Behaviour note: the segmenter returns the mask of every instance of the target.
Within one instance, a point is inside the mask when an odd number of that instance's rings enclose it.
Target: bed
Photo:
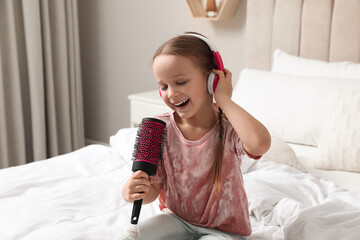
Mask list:
[[[272,147],[258,162],[248,158],[243,159],[242,169],[249,205],[249,210],[253,233],[248,239],[291,239],[359,239],[360,229],[360,82],[360,0],[325,0],[321,1],[309,0],[250,0],[247,4],[246,67],[241,73],[234,89],[233,99],[267,126],[272,136]],[[122,199],[121,188],[131,173],[131,159],[137,128],[123,128],[109,138],[109,146],[91,145],[70,153],[42,161],[0,170],[0,239],[12,240],[67,239],[105,240],[118,239],[129,225],[132,205]],[[158,202],[142,206],[140,221],[159,213]]]

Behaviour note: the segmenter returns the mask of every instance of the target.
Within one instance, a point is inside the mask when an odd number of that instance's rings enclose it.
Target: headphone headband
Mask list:
[[[200,39],[206,43],[213,52],[217,52],[217,50],[215,46],[205,37],[201,35],[194,33],[185,33],[180,35],[186,35],[196,37]]]

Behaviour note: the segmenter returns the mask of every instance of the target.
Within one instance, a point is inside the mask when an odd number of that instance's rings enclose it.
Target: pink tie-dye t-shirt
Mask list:
[[[214,156],[216,143],[219,138],[219,124],[217,123],[202,139],[195,141],[190,141],[185,139],[176,124],[173,116],[173,112],[158,116],[158,118],[164,120],[167,125],[167,136],[162,163],[158,168],[157,175],[153,177],[154,182],[162,183],[162,188],[159,197],[160,206],[161,210],[174,213],[178,216],[190,223],[197,226],[209,228],[216,228],[223,231],[235,233],[247,236],[251,234],[251,227],[249,219],[247,195],[246,197],[241,170],[242,157],[245,153],[240,140],[237,134],[228,120],[223,117],[224,135],[225,139],[224,148],[224,156],[222,164],[222,187],[220,193],[216,193],[216,189],[212,189],[212,177]]]

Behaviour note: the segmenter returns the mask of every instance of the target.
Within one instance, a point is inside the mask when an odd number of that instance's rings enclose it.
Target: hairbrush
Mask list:
[[[140,170],[144,171],[150,176],[155,175],[157,170],[157,166],[161,163],[163,155],[163,151],[165,143],[166,133],[166,124],[164,121],[154,118],[144,118],[138,128],[132,159],[133,160],[132,171],[134,172]],[[137,224],[142,204],[142,199],[134,201],[132,214],[131,219],[131,224]]]

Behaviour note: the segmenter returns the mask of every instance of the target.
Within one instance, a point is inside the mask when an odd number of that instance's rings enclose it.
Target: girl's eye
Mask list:
[[[182,85],[186,83],[186,81],[181,81],[176,83],[179,85]]]
[[[167,86],[161,86],[160,89],[161,91],[165,91],[167,88]]]

